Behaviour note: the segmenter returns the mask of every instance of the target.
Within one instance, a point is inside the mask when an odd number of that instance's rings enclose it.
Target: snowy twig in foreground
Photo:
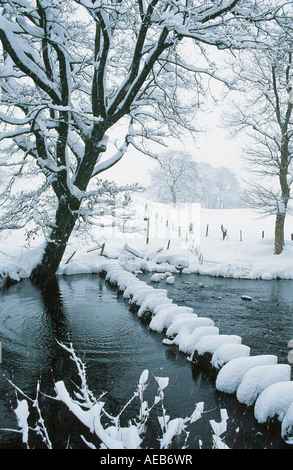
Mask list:
[[[209,420],[214,433],[212,437],[213,439],[213,444],[214,448],[219,449],[228,449],[228,446],[225,444],[220,436],[227,430],[227,423],[228,417],[226,409],[223,409],[219,412],[221,412],[221,420],[219,423],[213,420]]]
[[[43,394],[47,398],[62,402],[66,405],[68,409],[92,434],[98,438],[98,446],[102,449],[141,449],[144,441],[148,421],[154,408],[160,403],[163,414],[158,417],[162,435],[157,438],[161,449],[166,449],[171,446],[174,438],[185,433],[184,443],[182,448],[186,448],[189,435],[187,427],[201,418],[204,406],[203,402],[198,403],[190,417],[170,419],[165,409],[164,402],[165,395],[164,391],[169,384],[169,377],[154,377],[157,389],[153,402],[150,407],[144,397],[144,393],[149,384],[149,370],[144,370],[141,375],[136,390],[133,395],[122,408],[118,415],[114,416],[105,409],[107,399],[103,401],[104,393],[97,399],[88,386],[86,374],[86,366],[77,355],[72,344],[68,346],[58,343],[61,347],[69,353],[77,369],[80,380],[80,384],[74,398],[70,395],[63,380],[54,382],[55,396],[53,397]],[[48,450],[53,448],[39,404],[40,384],[38,380],[36,396],[34,400],[30,398],[10,380],[6,379],[14,388],[16,393],[17,403],[17,407],[13,410],[16,416],[20,430],[8,429],[22,434],[22,441],[29,449],[29,433],[34,432],[39,436]],[[214,433],[214,448],[223,448],[223,442],[219,436],[226,430],[222,425],[226,424],[227,416],[222,409],[222,423],[218,424],[213,421],[211,423]],[[126,412],[130,415],[129,406],[137,398],[139,402],[139,408],[137,416],[127,420],[127,426],[121,426],[121,419]],[[83,442],[92,450],[98,447],[81,434],[80,436]],[[29,426],[29,418],[37,413],[37,421],[34,428]],[[20,401],[17,397],[19,393],[25,398]]]
[[[147,370],[143,371],[140,377],[136,392],[121,410],[117,416],[113,416],[105,411],[103,402],[97,401],[89,390],[87,384],[85,370],[85,366],[77,356],[72,345],[68,347],[60,344],[65,350],[69,352],[77,367],[81,381],[79,402],[73,400],[67,390],[63,381],[55,383],[56,398],[66,404],[69,410],[100,439],[102,443],[101,447],[105,447],[110,449],[127,448],[140,448],[142,443],[142,436],[145,430],[145,426],[152,410],[158,403],[162,404],[163,416],[158,418],[163,432],[163,437],[159,440],[162,448],[168,448],[171,444],[173,437],[180,434],[185,429],[186,424],[191,418],[181,419],[175,419],[169,422],[169,416],[165,414],[165,409],[163,404],[164,394],[163,390],[168,386],[169,378],[154,377],[158,387],[158,395],[155,396],[154,403],[149,409],[148,404],[144,399],[144,392],[148,385],[147,381],[149,375]],[[127,427],[122,427],[120,423],[120,418],[135,398],[139,399],[140,403],[138,419],[130,420]],[[102,417],[106,417],[111,423],[110,427],[102,424]],[[89,408],[87,411],[82,410],[82,406]]]
[[[8,429],[1,429],[8,431],[22,433],[22,441],[26,446],[29,450],[29,430],[34,432],[41,437],[42,441],[48,449],[52,449],[52,444],[49,437],[39,404],[40,385],[41,381],[38,379],[37,386],[36,397],[34,400],[29,397],[18,387],[9,379],[3,374],[4,378],[12,385],[15,391],[17,404],[17,408],[12,408],[17,420],[20,430]],[[31,428],[28,423],[28,420],[31,413],[29,403],[31,404],[32,408],[35,408],[36,412],[37,419],[35,427]],[[18,394],[20,394],[25,398],[22,400],[18,400]]]

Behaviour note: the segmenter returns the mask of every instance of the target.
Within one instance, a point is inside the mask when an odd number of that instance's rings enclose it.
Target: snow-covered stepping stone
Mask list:
[[[213,326],[207,322],[200,322],[197,328],[190,331],[190,328],[187,326],[183,326],[178,333],[173,339],[168,339],[163,340],[163,344],[169,344],[177,345],[180,351],[191,354],[194,350],[196,345],[203,335],[204,336],[209,332],[213,335],[219,335],[219,329]],[[210,328],[207,330],[206,328],[203,330],[200,326]]]
[[[141,306],[142,304],[145,300],[150,294],[156,294],[158,297],[163,294],[167,296],[167,291],[162,289],[154,289],[154,288],[150,286],[145,286],[147,287],[138,288],[134,290],[132,297],[131,302],[136,304],[137,305]]]
[[[179,333],[184,328],[185,332],[187,329],[189,334],[199,327],[204,326],[214,326],[214,322],[212,319],[205,317],[198,317],[194,314],[182,314],[178,317],[176,317],[166,332],[166,336],[172,337]]]
[[[140,291],[143,287],[148,288],[149,292],[150,292],[154,289],[150,286],[146,286],[148,285],[143,281],[141,281],[137,279],[135,279],[132,283],[127,286],[123,294],[123,298],[127,300],[132,299],[133,296],[135,292]]]
[[[262,365],[268,365],[277,364],[278,358],[274,355],[259,355],[257,356],[253,356],[237,358],[230,361],[222,367],[217,376],[216,382],[216,386],[217,390],[232,394],[236,392],[246,372],[250,369],[257,366]]]
[[[240,403],[244,403],[248,405],[252,405],[257,398],[266,388],[275,383],[289,381],[291,374],[291,367],[287,364],[275,364],[271,365],[257,366],[247,371],[243,378],[243,379],[237,390],[236,394],[237,398]]]
[[[178,343],[178,347],[180,351],[188,354],[193,354],[196,346],[202,337],[209,335],[219,335],[219,328],[214,326],[202,326],[197,328],[189,334],[183,335],[182,333],[180,340],[176,337],[174,341]],[[192,357],[188,359],[192,360]]]
[[[278,417],[279,421],[283,420],[288,412],[289,408],[293,402],[293,381],[288,381],[286,382],[282,382],[276,383],[271,385],[262,392],[256,400],[254,409],[254,413],[256,420],[260,423],[265,423],[269,418]]]
[[[161,333],[164,329],[168,329],[171,324],[176,316],[181,314],[187,313],[191,313],[193,310],[189,307],[179,306],[175,304],[165,306],[161,308],[156,307],[154,311],[154,315],[149,325],[150,329]]]
[[[217,336],[213,335],[209,335],[202,337],[198,343],[196,344],[195,351],[196,351],[198,355],[202,355],[206,353],[208,353],[213,354],[221,345],[229,343],[240,344],[242,340],[243,339],[239,336],[235,335],[226,335],[222,334]]]
[[[281,435],[284,441],[288,444],[293,444],[293,403],[291,403],[283,419],[281,427]]]
[[[168,298],[167,298],[166,294],[162,293],[160,294],[152,293],[148,295],[147,295],[143,302],[142,303],[138,311],[138,316],[140,317],[142,316],[146,313],[153,313],[153,312],[158,305],[166,304],[170,305],[172,304],[172,300]]]
[[[227,344],[227,343],[218,347],[214,353],[211,360],[211,364],[215,369],[219,369],[223,367],[226,363],[234,359],[242,357],[248,357],[250,354],[250,347],[242,344]]]
[[[229,343],[236,344],[240,344],[242,340],[241,336],[233,335],[224,335],[207,335],[202,337],[198,342],[195,347],[192,358],[192,362],[196,363],[206,368],[211,368],[211,355],[222,345]]]

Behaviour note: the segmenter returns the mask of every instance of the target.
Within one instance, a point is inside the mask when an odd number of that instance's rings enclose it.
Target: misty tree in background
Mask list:
[[[179,135],[181,129],[193,129],[192,123],[202,87],[201,76],[217,77],[214,62],[209,62],[206,47],[231,50],[255,46],[257,40],[261,46],[267,42],[266,23],[285,15],[278,2],[256,2],[252,0],[194,0],[190,1],[172,0],[109,0],[92,2],[88,0],[10,0],[0,2],[0,39],[3,47],[0,68],[1,90],[1,140],[3,144],[1,160],[8,181],[2,194],[1,211],[2,228],[18,228],[30,220],[47,227],[48,235],[41,262],[33,269],[31,277],[36,284],[44,284],[57,270],[74,227],[88,212],[87,198],[102,195],[104,187],[100,175],[118,162],[130,145],[150,156],[155,145],[164,143],[164,137]],[[178,55],[178,48],[186,38],[193,41],[194,53],[191,64]],[[182,91],[188,87],[188,100],[182,100]]]
[[[241,191],[240,186],[235,174],[225,167],[214,167],[207,163],[193,161],[192,154],[182,151],[171,150],[162,154],[158,158],[160,164],[151,171],[151,179],[150,186],[147,191],[147,195],[157,201],[162,203],[175,205],[178,203],[200,203],[203,208],[216,209],[223,209],[241,207],[240,197]]]
[[[188,203],[197,202],[198,198],[198,177],[196,168],[196,164],[188,152],[171,150],[164,153],[158,157],[158,165],[151,173],[151,180],[148,192],[154,199],[162,203],[175,205],[178,203]]]
[[[203,208],[214,209],[229,209],[242,207],[241,196],[242,190],[236,176],[229,168],[223,167],[214,167],[210,164],[201,162],[197,166],[199,197],[199,201]]]
[[[243,92],[242,99],[235,101],[234,105],[237,110],[234,115],[232,124],[239,130],[246,131],[249,137],[244,148],[244,157],[248,165],[248,169],[255,177],[248,183],[244,199],[247,205],[256,209],[265,214],[275,214],[275,237],[274,248],[275,254],[280,254],[283,250],[285,242],[284,229],[288,205],[291,197],[290,192],[293,179],[293,152],[293,130],[292,111],[293,107],[292,84],[293,69],[292,58],[292,42],[286,33],[281,36],[277,35],[273,44],[262,51],[245,53],[242,59],[238,61],[237,71]]]

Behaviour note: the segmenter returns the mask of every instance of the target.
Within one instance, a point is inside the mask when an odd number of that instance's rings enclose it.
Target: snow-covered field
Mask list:
[[[286,246],[282,254],[278,256],[274,255],[274,217],[260,218],[258,214],[247,209],[234,209],[221,211],[207,210],[201,210],[201,235],[199,247],[204,261],[201,267],[201,272],[205,274],[226,276],[240,278],[244,277],[254,279],[258,278],[267,279],[279,278],[284,279],[293,279],[293,243],[290,236],[293,231],[293,216],[288,216],[285,229]],[[227,237],[223,242],[220,228],[222,223],[227,229]],[[204,232],[208,223],[209,230],[207,238]]]
[[[138,206],[136,219],[140,228],[139,232],[122,233],[114,228],[106,228],[101,231],[96,230],[94,234],[95,241],[89,237],[82,236],[71,239],[58,273],[90,272],[92,263],[98,259],[99,252],[97,248],[105,243],[104,254],[110,257],[117,257],[126,243],[132,248],[142,253],[148,260],[146,268],[152,271],[152,262],[157,262],[159,258],[180,258],[186,272],[191,272],[214,276],[257,279],[293,279],[293,242],[290,237],[293,232],[293,216],[289,215],[286,222],[285,233],[286,245],[282,255],[274,255],[273,237],[274,233],[274,217],[261,218],[258,214],[248,209],[214,210],[200,209],[198,205],[191,205],[175,210],[171,207],[148,202],[141,200]],[[0,273],[9,271],[11,276],[17,266],[23,275],[27,276],[41,255],[42,239],[30,240],[30,247],[25,239],[24,231],[9,234],[0,238]],[[227,229],[227,238],[222,239],[221,224]]]
[[[105,271],[108,280],[119,287],[125,298],[138,306],[138,316],[150,310],[153,314],[148,328],[158,332],[166,331],[165,343],[177,345],[192,361],[194,351],[201,355],[207,352],[212,355],[211,364],[218,372],[216,382],[218,390],[236,394],[239,401],[250,405],[255,403],[255,417],[260,422],[264,422],[270,417],[277,415],[282,424],[282,435],[288,444],[293,444],[293,383],[290,379],[291,369],[290,364],[278,364],[278,358],[273,355],[251,356],[249,345],[242,345],[241,337],[220,332],[210,319],[198,318],[191,308],[177,306],[168,296],[166,288],[157,289],[138,279],[137,274],[141,269],[153,272],[152,280],[156,282],[163,277],[167,282],[172,283],[179,271],[186,273],[199,273],[207,275],[270,280],[276,278],[293,279],[293,243],[291,239],[291,226],[293,231],[293,219],[288,217],[286,231],[286,247],[280,256],[273,255],[273,240],[274,218],[260,219],[250,210],[201,210],[197,207],[185,212],[186,219],[180,221],[180,228],[175,219],[179,215],[174,211],[172,217],[159,210],[159,206],[151,209],[144,206],[143,223],[147,224],[140,234],[119,235],[108,229],[98,243],[93,241],[85,243],[84,237],[72,239],[57,274],[69,275]],[[3,280],[7,274],[16,279],[28,276],[36,262],[40,259],[42,248],[36,239],[30,248],[24,242],[23,234],[18,233],[0,241],[0,270]],[[222,240],[221,224],[227,229],[228,236]],[[100,249],[103,244],[103,257]],[[167,216],[171,219],[166,223]]]

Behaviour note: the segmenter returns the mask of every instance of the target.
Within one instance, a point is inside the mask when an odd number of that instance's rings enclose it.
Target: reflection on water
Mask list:
[[[268,435],[265,427],[260,426],[253,420],[253,412],[240,405],[233,397],[217,392],[212,378],[195,369],[176,348],[163,346],[161,335],[150,332],[129,309],[128,304],[97,275],[83,275],[58,278],[46,292],[42,292],[27,280],[0,293],[0,328],[3,356],[1,371],[11,378],[13,371],[15,383],[31,396],[34,396],[36,383],[41,374],[43,391],[53,395],[52,375],[55,380],[64,380],[68,384],[77,379],[73,363],[55,340],[66,342],[70,338],[81,358],[86,361],[89,385],[99,395],[102,391],[111,390],[108,401],[111,409],[117,409],[131,397],[140,375],[145,368],[155,375],[168,376],[172,386],[165,403],[168,412],[172,417],[189,416],[198,401],[204,401],[206,410],[213,410],[194,427],[194,447],[198,448],[198,434],[203,442],[203,447],[211,447],[210,419],[220,419],[219,407],[227,407],[231,425],[230,445],[234,442],[235,430],[242,422],[241,431],[234,447],[243,448],[284,447],[277,431],[270,429]],[[80,434],[86,435],[84,429],[74,418],[70,418],[61,403],[51,403],[45,397],[42,401],[56,448],[65,448],[70,434],[70,446],[81,448],[85,447],[80,438]],[[11,410],[7,395],[13,400],[14,393],[5,379],[0,376],[0,427],[16,428],[16,422]],[[0,432],[0,448],[21,448],[19,435],[8,432]],[[184,301],[189,304],[197,290],[190,285],[184,294]],[[156,432],[150,430],[149,441],[153,447],[158,447]],[[149,428],[156,430],[157,420],[156,415]],[[209,310],[211,306],[206,297],[202,304]],[[173,290],[174,298],[182,296],[182,292]],[[209,316],[210,311],[203,310],[202,314]],[[227,324],[236,323],[231,317]]]

